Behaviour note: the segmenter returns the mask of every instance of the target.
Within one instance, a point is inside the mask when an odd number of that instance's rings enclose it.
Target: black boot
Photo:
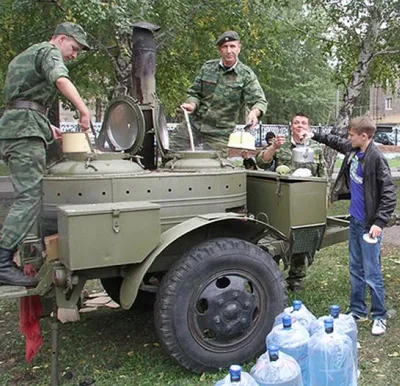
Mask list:
[[[21,286],[36,286],[38,282],[36,278],[27,276],[25,276],[21,270],[13,263],[14,252],[15,251],[3,248],[0,248],[0,284],[8,285]]]

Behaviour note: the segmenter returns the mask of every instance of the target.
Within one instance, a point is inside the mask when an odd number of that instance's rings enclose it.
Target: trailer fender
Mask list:
[[[162,233],[159,244],[141,263],[133,265],[126,266],[124,270],[123,280],[120,291],[120,304],[125,309],[130,309],[135,300],[142,281],[149,268],[160,254],[170,245],[181,238],[185,235],[199,228],[209,226],[213,223],[236,220],[239,222],[249,222],[260,228],[260,235],[263,235],[263,230],[267,229],[281,239],[285,240],[286,238],[283,234],[271,226],[258,220],[233,213],[222,213],[218,214],[214,214],[198,216],[177,225]]]

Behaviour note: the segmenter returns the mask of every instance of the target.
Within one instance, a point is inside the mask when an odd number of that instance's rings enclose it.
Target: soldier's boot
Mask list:
[[[36,278],[27,276],[13,263],[14,252],[15,251],[3,248],[0,248],[0,284],[6,285],[19,286],[36,286],[38,282]]]

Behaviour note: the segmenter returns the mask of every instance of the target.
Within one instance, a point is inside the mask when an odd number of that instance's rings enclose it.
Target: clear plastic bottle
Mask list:
[[[340,314],[340,307],[337,305],[331,305],[330,308],[330,315],[334,320],[334,326],[335,332],[345,334],[352,340],[353,352],[353,357],[355,366],[357,371],[358,365],[358,345],[357,347],[358,333],[357,326],[352,316],[344,314]],[[324,331],[324,321],[330,316],[322,316],[316,321],[311,324],[310,329],[310,334],[312,335],[318,332]]]
[[[316,317],[307,308],[302,302],[301,300],[294,300],[291,307],[285,308],[284,312],[278,315],[275,319],[274,326],[281,324],[282,318],[284,314],[291,314],[293,323],[296,321],[303,325],[308,331],[310,333],[309,329],[312,322],[316,321]]]
[[[309,356],[309,363],[311,386],[357,386],[357,377],[353,359],[352,346],[352,341],[347,335],[334,332],[334,321],[332,317],[329,317],[323,321],[325,330],[318,332],[311,337],[308,344]]]
[[[216,383],[215,386],[223,386],[227,385],[242,386],[259,386],[257,382],[253,378],[250,374],[242,371],[242,367],[239,365],[231,365],[229,369],[229,374],[224,378]]]
[[[271,332],[267,335],[266,342],[267,348],[274,346],[278,346],[280,351],[294,358],[298,363],[301,369],[303,385],[305,386],[309,386],[310,383],[308,361],[308,342],[310,337],[308,331],[304,326],[297,322],[292,324],[292,320],[291,315],[285,314],[282,318],[282,323],[279,325],[274,327]]]
[[[261,356],[251,370],[250,373],[259,385],[260,386],[303,386],[301,373],[301,369],[297,361],[290,356],[282,352],[279,352],[277,347],[271,346],[266,353]]]

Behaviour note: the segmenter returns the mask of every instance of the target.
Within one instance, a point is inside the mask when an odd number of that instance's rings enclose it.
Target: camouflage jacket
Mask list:
[[[67,69],[63,61],[61,51],[53,45],[47,42],[44,42],[33,45],[17,56],[10,62],[5,82],[4,93],[4,101],[6,106],[11,100],[22,99],[36,102],[46,107],[51,106],[57,94],[57,89],[55,83],[58,78],[63,77],[69,78]],[[28,137],[41,137],[48,145],[52,140],[52,134],[50,128],[50,123],[46,116],[37,111],[25,109],[6,109],[4,114],[0,120],[0,139],[8,139]]]
[[[286,142],[276,151],[274,156],[275,164],[275,168],[281,165],[285,165],[291,168],[292,172],[298,168],[306,168],[311,170],[313,176],[318,177],[327,177],[327,173],[325,161],[322,148],[320,144],[315,141],[311,140],[309,146],[313,149],[314,153],[314,162],[311,164],[299,164],[292,162],[292,150],[295,146],[291,140],[291,138],[286,138]],[[262,158],[263,151],[267,149],[265,146],[256,156],[256,162],[259,167],[263,169],[267,169],[271,166],[272,162],[265,162]]]
[[[228,70],[223,69],[219,59],[207,61],[203,66],[188,91],[188,103],[195,102],[197,107],[191,119],[202,123],[201,131],[212,131],[216,129],[230,129],[234,128],[239,116],[239,113],[243,107],[250,109],[257,108],[264,114],[267,108],[267,102],[263,91],[254,72],[247,66],[238,61],[235,67]]]

